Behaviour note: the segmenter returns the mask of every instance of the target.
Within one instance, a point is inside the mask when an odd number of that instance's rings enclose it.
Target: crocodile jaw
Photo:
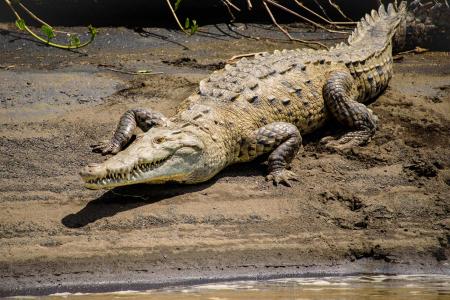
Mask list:
[[[92,163],[83,168],[80,172],[80,175],[85,184],[85,187],[91,189],[108,189],[120,186],[142,183],[156,184],[160,184],[168,182],[177,182],[192,183],[205,178],[196,178],[196,173],[204,174],[203,169],[201,173],[197,171],[204,165],[200,163],[205,155],[205,147],[202,141],[192,133],[178,133],[175,135],[168,130],[153,130],[137,137],[136,139],[129,147],[108,159],[102,163]],[[211,177],[207,173],[205,177]],[[154,142],[164,140],[164,142]]]
[[[159,160],[149,161],[143,160],[126,165],[119,162],[113,158],[102,163],[98,164],[94,163],[90,164],[81,170],[80,175],[85,183],[85,187],[91,189],[107,189],[127,185],[142,183],[154,183],[152,184],[163,183],[169,181],[175,181],[183,177],[183,173],[175,174],[172,172],[168,172],[168,168],[163,167],[166,162],[169,158]]]

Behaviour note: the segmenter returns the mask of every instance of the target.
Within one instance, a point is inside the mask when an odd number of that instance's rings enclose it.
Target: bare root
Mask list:
[[[259,54],[263,53],[265,52],[256,52],[252,53],[247,53],[233,56],[225,62],[228,64],[232,64],[236,62],[236,60],[246,57],[253,57]]]
[[[346,19],[351,22],[353,22],[353,20],[351,19],[345,14],[344,13],[339,6],[339,5],[336,4],[333,0],[329,0],[330,5],[331,5]]]
[[[321,43],[320,42],[308,41],[295,38],[293,38],[287,30],[280,25],[279,25],[269,7],[266,2],[266,0],[263,0],[263,4],[266,10],[275,26],[276,26],[292,41],[296,41],[304,44],[308,46],[313,45],[317,45],[326,49],[328,49],[328,47]],[[275,2],[269,1],[267,2],[272,3],[274,3]],[[315,47],[310,47],[313,48]]]
[[[315,26],[331,33],[348,34],[348,32],[344,31],[340,31],[329,29],[324,26],[305,17],[290,9],[271,0],[263,0],[263,3],[270,3],[270,4],[279,8],[309,23]]]
[[[294,0],[295,3],[302,8],[328,24],[337,26],[340,25],[354,25],[358,22],[334,22],[320,15],[307,7],[302,3],[297,0]],[[324,8],[322,7],[321,7],[322,9]]]
[[[179,27],[182,31],[188,35],[189,35],[189,32],[185,30],[185,29],[181,24],[181,23],[178,18],[172,5],[170,2],[170,0],[166,0],[166,2],[168,5],[172,13],[172,14],[176,21]]]

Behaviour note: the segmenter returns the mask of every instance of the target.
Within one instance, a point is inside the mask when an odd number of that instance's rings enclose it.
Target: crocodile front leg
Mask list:
[[[286,169],[289,165],[297,153],[301,145],[302,138],[298,129],[295,125],[283,122],[274,122],[262,127],[254,132],[250,139],[246,140],[241,147],[240,159],[243,161],[249,160],[261,154],[271,152],[268,158],[268,169],[269,173],[266,177],[266,180],[272,180],[275,185],[282,183],[288,186],[291,186],[289,180],[298,180],[295,173]]]
[[[352,130],[338,139],[331,137],[326,137],[321,140],[327,145],[325,146],[339,150],[345,150],[350,148],[368,143],[375,133],[376,129],[376,125],[378,118],[374,115],[372,111],[363,104],[355,101],[358,94],[354,79],[348,71],[341,70],[330,73],[327,81],[323,88],[323,96],[327,107],[333,116],[343,125],[348,127]]]
[[[92,145],[93,151],[96,152],[102,153],[102,155],[111,154],[115,154],[122,150],[125,145],[129,142],[133,134],[134,129],[138,127],[145,132],[149,130],[151,127],[158,126],[167,126],[169,121],[164,115],[158,112],[154,112],[141,108],[137,108],[126,111],[121,117],[118,125],[110,141],[105,143],[101,143],[97,145]]]

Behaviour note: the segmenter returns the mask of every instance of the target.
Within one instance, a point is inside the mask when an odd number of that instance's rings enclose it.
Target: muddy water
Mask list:
[[[366,299],[386,299],[390,300],[405,299],[412,300],[416,299],[425,300],[450,299],[450,275],[407,275],[387,276],[379,275],[377,276],[355,276],[312,278],[299,278],[279,279],[260,281],[244,281],[208,284],[185,287],[169,288],[146,291],[124,291],[100,294],[87,294],[79,293],[75,294],[63,293],[38,298],[30,297],[30,299],[75,299],[80,300],[127,299],[186,300],[194,299],[201,300],[268,299],[293,299],[304,300],[327,299],[339,300]]]

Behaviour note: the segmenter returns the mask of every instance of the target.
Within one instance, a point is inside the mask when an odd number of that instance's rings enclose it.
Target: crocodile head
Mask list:
[[[80,173],[86,187],[90,189],[107,189],[120,186],[142,183],[159,184],[170,182],[194,183],[207,180],[216,174],[218,170],[206,162],[212,162],[211,155],[208,151],[208,146],[200,134],[193,131],[165,128],[154,128],[147,132],[139,135],[127,148],[103,162],[90,164],[83,168]]]

